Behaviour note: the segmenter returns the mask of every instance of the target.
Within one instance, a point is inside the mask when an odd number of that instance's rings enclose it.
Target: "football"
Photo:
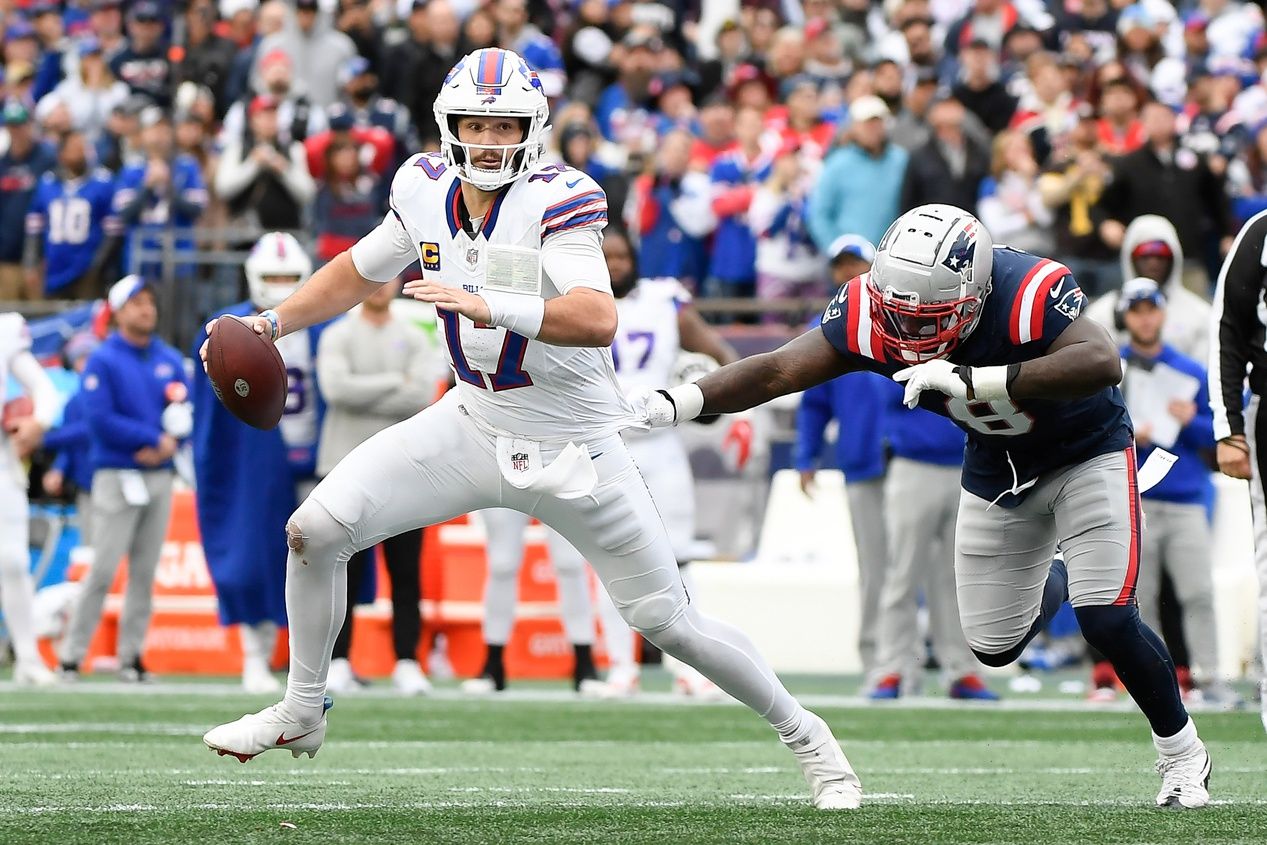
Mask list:
[[[287,392],[287,376],[281,356],[275,345],[255,332],[245,321],[232,317],[222,317],[215,321],[208,339],[207,372],[216,396],[233,415],[247,424],[260,429],[272,429],[278,424],[284,409]]]

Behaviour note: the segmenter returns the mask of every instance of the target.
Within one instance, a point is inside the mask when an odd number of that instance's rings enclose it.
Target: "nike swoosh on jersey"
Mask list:
[[[1049,292],[1049,296],[1053,299],[1059,299],[1061,293],[1060,286],[1056,285],[1058,286],[1053,286]]]
[[[301,735],[289,738],[284,737],[284,732],[280,733],[276,741],[276,746],[283,746],[299,740],[315,732],[315,727],[313,730]]]
[[[565,182],[567,189],[572,189],[582,181],[583,177],[581,177],[569,182]]]

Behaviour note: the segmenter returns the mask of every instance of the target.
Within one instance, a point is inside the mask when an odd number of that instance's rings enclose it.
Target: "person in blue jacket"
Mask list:
[[[949,419],[923,409],[907,409],[903,403],[903,388],[888,380],[881,385],[886,398],[884,427],[891,456],[885,485],[884,508],[887,531],[888,566],[881,595],[875,684],[869,697],[876,700],[896,699],[920,684],[923,670],[917,620],[918,593],[922,589],[929,614],[929,633],[951,699],[992,700],[999,698],[979,678],[980,664],[974,656],[962,631],[954,572],[955,533],[965,441],[964,433]]]
[[[153,582],[169,521],[174,475],[172,458],[189,431],[188,383],[182,356],[156,335],[158,315],[154,292],[142,278],[129,275],[112,286],[106,299],[118,327],[90,357],[84,371],[81,388],[90,441],[90,459],[95,468],[92,483],[94,559],[74,609],[60,655],[64,677],[75,678],[101,616],[104,601],[123,555],[128,555],[128,579],[119,626],[117,653],[124,682],[141,682],[150,679],[140,657],[151,614]]]
[[[287,626],[285,591],[287,549],[285,531],[286,520],[315,485],[316,454],[323,406],[316,383],[315,354],[321,326],[289,336],[278,345],[288,376],[288,397],[280,424],[272,430],[258,430],[239,421],[217,399],[203,368],[195,367],[193,382],[193,445],[197,516],[208,568],[217,596],[221,625],[238,627],[243,653],[243,687],[253,693],[276,692],[281,686],[269,667],[279,627]],[[292,235],[281,233],[267,233],[255,244],[245,265],[251,300],[234,304],[213,318],[251,316],[277,304],[311,275],[311,260]],[[207,335],[205,328],[193,343],[195,359]]]
[[[886,380],[869,373],[852,373],[804,391],[798,411],[794,466],[800,474],[801,490],[811,497],[828,424],[835,419],[839,427],[835,447],[835,466],[843,472],[857,554],[860,596],[859,649],[866,684],[871,682],[875,666],[880,600],[888,559],[884,507],[884,479],[886,468],[883,423]],[[833,281],[839,286],[869,269],[876,250],[867,240],[847,235],[837,239],[830,252]]]
[[[85,407],[88,394],[81,389],[74,393],[63,408],[62,424],[45,434],[44,448],[56,453],[52,466],[43,476],[42,483],[45,492],[54,497],[74,496],[81,546],[91,546],[91,491],[94,466],[91,460],[91,442]],[[101,343],[91,332],[83,331],[71,337],[62,353],[70,369],[82,376],[89,357]]]
[[[1170,471],[1156,486],[1141,494],[1144,527],[1137,594],[1141,618],[1154,630],[1161,630],[1159,598],[1162,572],[1168,572],[1182,610],[1183,630],[1190,658],[1193,681],[1204,702],[1229,709],[1240,705],[1241,699],[1218,672],[1218,640],[1214,611],[1211,549],[1213,545],[1209,507],[1215,497],[1207,458],[1215,446],[1206,370],[1201,364],[1160,340],[1166,316],[1166,298],[1154,280],[1141,277],[1126,282],[1116,307],[1131,341],[1121,349],[1124,366],[1123,388],[1129,408],[1162,404],[1180,426],[1172,443],[1169,434],[1158,431],[1156,422],[1147,418],[1135,419],[1137,459],[1141,465],[1156,448],[1164,448],[1179,458]],[[1174,386],[1190,382],[1192,390],[1178,395],[1163,395],[1148,403],[1139,394],[1145,391],[1174,390]]]

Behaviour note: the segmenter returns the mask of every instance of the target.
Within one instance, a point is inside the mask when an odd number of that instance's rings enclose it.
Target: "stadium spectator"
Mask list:
[[[264,64],[277,50],[288,58],[291,67],[302,68],[302,94],[320,111],[338,99],[337,72],[345,61],[357,54],[355,44],[347,35],[331,27],[320,12],[317,0],[296,0],[293,17],[281,31],[263,39],[257,49],[258,60],[256,70],[259,79],[267,84]],[[278,92],[268,85],[269,92],[278,97]]]
[[[123,6],[122,0],[89,0],[90,15],[89,24],[91,33],[101,44],[105,59],[110,62],[127,48],[128,42],[125,34],[122,10]]]
[[[1101,152],[1108,156],[1121,156],[1134,151],[1144,144],[1145,136],[1143,126],[1138,117],[1138,104],[1135,88],[1125,78],[1117,78],[1110,81],[1101,91],[1100,108],[1101,117],[1098,122],[1098,134]]]
[[[226,94],[234,61],[238,52],[238,45],[215,31],[216,9],[212,0],[193,0],[186,9],[184,14],[185,40],[181,47],[182,56],[174,71],[174,81],[177,86],[185,82],[191,82],[208,88],[212,92],[216,116],[221,118],[231,104]]]
[[[316,235],[316,259],[327,263],[377,226],[386,210],[388,182],[377,175],[361,162],[357,145],[347,137],[332,141],[326,150],[325,177],[317,192],[313,212],[313,229]]]
[[[1041,52],[1029,57],[1025,63],[1025,74],[1030,86],[1022,96],[1009,126],[1029,136],[1036,160],[1040,163],[1046,163],[1053,149],[1061,144],[1076,125],[1078,120],[1077,104],[1069,87],[1069,81],[1053,54]]]
[[[660,69],[665,46],[658,36],[643,30],[630,30],[621,42],[619,51],[612,56],[618,72],[617,78],[600,96],[595,107],[595,117],[604,139],[624,145],[632,151],[646,152],[646,136],[652,116],[645,106],[648,99],[651,81]]]
[[[75,392],[65,404],[61,424],[45,434],[43,447],[55,454],[52,465],[42,478],[43,489],[49,495],[74,502],[80,545],[92,548],[92,517],[91,492],[94,467],[91,457],[91,441],[85,409],[87,394],[77,384]],[[100,345],[100,341],[89,331],[79,331],[68,340],[62,353],[68,368],[81,377],[90,357]]]
[[[772,162],[769,174],[755,192],[748,213],[749,225],[756,239],[756,292],[759,299],[765,301],[789,298],[822,298],[828,293],[823,284],[825,264],[807,229],[808,192],[818,168],[814,159],[803,154],[796,142],[786,142]],[[792,314],[769,312],[763,315],[763,322],[774,323],[791,321],[801,324],[803,313]]]
[[[929,121],[933,135],[926,144],[912,153],[906,172],[901,201],[902,211],[930,203],[951,204],[975,214],[981,183],[990,173],[990,153],[966,134],[964,124],[966,113],[964,106],[956,99],[946,98],[936,102],[929,110]]]
[[[59,105],[68,109],[72,127],[86,136],[94,144],[105,129],[111,112],[128,98],[130,90],[127,84],[116,79],[104,59],[100,42],[93,38],[85,38],[78,43],[78,72],[64,79],[48,94],[41,99],[37,107],[37,115],[46,114]]]
[[[462,30],[462,38],[468,51],[494,46],[496,40],[497,26],[496,19],[490,10],[485,6],[481,6],[468,14],[463,21]]]
[[[29,109],[35,106],[34,89],[35,67],[30,61],[23,59],[8,62],[4,69],[4,76],[7,93],[7,100],[21,104]]]
[[[1204,157],[1177,145],[1174,113],[1166,106],[1154,102],[1145,105],[1141,115],[1148,141],[1139,149],[1113,163],[1113,176],[1100,200],[1107,218],[1100,226],[1100,235],[1107,245],[1116,249],[1122,245],[1126,223],[1143,214],[1158,214],[1168,217],[1174,225],[1188,261],[1184,269],[1185,283],[1200,291],[1206,291],[1208,276],[1202,256],[1206,254],[1210,238],[1220,241],[1224,251],[1229,247],[1231,223],[1229,204],[1218,179],[1210,170]]]
[[[492,5],[498,24],[497,46],[517,53],[539,75],[543,91],[549,99],[561,97],[568,82],[562,57],[554,42],[529,21],[527,0],[496,0]]]
[[[722,154],[736,148],[735,121],[735,109],[728,99],[719,95],[706,100],[702,103],[698,112],[696,138],[692,151],[692,160],[701,166],[711,168]]]
[[[1075,275],[1085,293],[1094,296],[1120,284],[1123,278],[1118,270],[1115,252],[1100,239],[1099,226],[1105,216],[1098,202],[1111,176],[1111,167],[1098,151],[1097,120],[1088,113],[1083,116],[1064,144],[1057,147],[1037,183],[1038,191],[1044,203],[1054,214],[1052,227],[1056,252]]]
[[[402,162],[417,150],[417,143],[413,136],[409,112],[407,108],[394,100],[380,96],[378,92],[378,80],[366,58],[357,56],[348,60],[340,70],[341,103],[347,110],[357,127],[379,127],[390,133],[395,140],[396,150],[392,167]]]
[[[221,156],[216,174],[215,189],[218,196],[228,204],[230,213],[240,224],[257,226],[269,230],[294,230],[300,227],[306,205],[315,196],[315,185],[309,171],[303,145],[295,141],[286,144],[279,136],[279,103],[269,95],[257,95],[249,105],[249,136],[240,140],[231,140]]]
[[[1204,703],[1231,709],[1242,702],[1219,672],[1217,629],[1214,614],[1212,566],[1213,539],[1208,508],[1215,495],[1204,456],[1215,448],[1206,369],[1161,339],[1168,311],[1168,301],[1155,281],[1138,277],[1127,282],[1118,298],[1117,312],[1130,340],[1120,349],[1124,364],[1123,393],[1132,414],[1139,465],[1158,447],[1179,456],[1175,466],[1157,485],[1141,494],[1141,507],[1146,525],[1140,557],[1155,564],[1141,569],[1136,591],[1141,616],[1152,629],[1161,631],[1160,587],[1163,573],[1169,575],[1182,611],[1183,627],[1192,677]]]
[[[132,249],[159,250],[165,246],[158,230],[172,230],[177,234],[174,243],[176,250],[190,250],[193,245],[189,234],[208,204],[209,197],[199,163],[190,156],[177,151],[170,115],[156,107],[150,107],[141,116],[141,157],[123,167],[117,178],[114,208],[125,238],[123,266],[130,269],[134,263],[131,259]]]
[[[756,239],[748,223],[747,213],[758,185],[768,177],[773,159],[762,143],[764,130],[763,115],[758,109],[744,108],[738,110],[735,120],[736,147],[715,160],[710,172],[713,193],[712,210],[718,221],[713,243],[709,272],[704,292],[709,296],[744,297],[755,293]]]
[[[805,39],[802,30],[789,25],[779,29],[765,55],[764,70],[775,79],[783,80],[802,74],[805,58]]]
[[[140,114],[149,107],[147,98],[139,95],[131,95],[111,110],[106,123],[94,146],[95,158],[100,165],[112,174],[119,172],[124,164],[140,154]]]
[[[842,41],[833,27],[830,20],[824,17],[814,17],[807,22],[804,29],[806,53],[804,72],[816,80],[820,86],[820,90],[838,90],[844,85],[853,68],[852,63],[846,58]]]
[[[559,155],[565,164],[585,172],[597,181],[607,195],[609,208],[623,208],[628,197],[629,179],[621,168],[612,166],[600,158],[599,144],[601,140],[591,118],[586,110],[583,120],[570,120],[556,124],[560,148]]]
[[[260,57],[258,68],[260,93],[277,102],[278,137],[288,145],[292,140],[301,142],[326,128],[325,111],[316,107],[310,97],[296,89],[293,61],[284,50],[274,49]],[[227,148],[235,139],[249,138],[248,110],[255,97],[236,101],[225,114],[221,134],[221,144]]]
[[[63,135],[58,152],[58,169],[42,176],[32,199],[26,219],[26,243],[23,260],[27,273],[27,290],[39,290],[47,298],[96,299],[104,290],[104,275],[112,262],[112,238],[120,233],[119,222],[113,211],[115,190],[112,178],[103,170],[90,170],[87,141],[82,134],[73,132]]]
[[[1008,126],[1019,102],[1001,81],[997,54],[983,38],[975,38],[966,45],[960,54],[960,67],[959,78],[952,90],[953,96],[972,112],[991,133],[998,133]]]
[[[37,67],[32,96],[37,102],[54,89],[63,77],[64,61],[72,46],[66,36],[59,0],[35,0],[28,9],[32,26],[38,39],[41,55]]]
[[[289,20],[290,8],[283,0],[265,0],[255,10],[255,0],[229,0],[230,3],[249,4],[248,9],[232,8],[235,13],[232,19],[236,22],[245,17],[250,25],[242,31],[251,33],[248,41],[237,41],[239,49],[231,67],[225,93],[226,101],[224,105],[226,109],[232,104],[249,97],[257,84],[268,84],[264,78],[255,76],[255,69],[260,58],[259,47],[269,37],[281,33]]]
[[[649,87],[650,103],[654,121],[654,131],[662,135],[674,129],[682,129],[698,137],[699,127],[692,89],[695,81],[692,74],[679,71],[669,71],[656,75]],[[694,152],[700,145],[694,142],[691,156],[695,159]],[[704,161],[700,164],[709,165],[712,161]]]
[[[975,41],[982,41],[995,51],[1002,50],[1004,37],[1021,22],[1021,16],[1016,6],[1006,0],[975,0],[969,10],[949,27],[945,40],[945,52],[950,56],[957,56],[961,49]]]
[[[342,139],[351,140],[357,145],[371,170],[380,176],[390,179],[396,165],[397,145],[396,140],[388,130],[377,126],[358,125],[352,113],[342,103],[331,106],[326,115],[327,129],[309,137],[304,144],[309,173],[318,180],[325,177],[325,149],[335,140]]]
[[[635,178],[625,212],[626,226],[639,242],[639,273],[641,277],[672,277],[694,286],[704,279],[708,266],[706,238],[717,224],[711,209],[711,190],[707,174],[691,169],[690,153],[693,141],[689,133],[675,129],[661,140],[653,171]]]
[[[5,104],[2,114],[4,125],[8,133],[8,147],[0,156],[0,300],[40,299],[41,293],[37,278],[29,278],[23,267],[24,234],[27,211],[42,176],[56,166],[56,154],[36,136],[28,110],[18,102]]]
[[[702,97],[707,98],[714,94],[723,93],[728,80],[732,78],[738,67],[752,60],[744,29],[735,18],[728,18],[722,22],[716,33],[715,40],[716,55],[712,58],[700,63],[698,71],[700,76],[700,92]]]
[[[162,7],[154,0],[138,0],[129,8],[127,46],[110,60],[110,67],[115,77],[127,84],[132,92],[148,96],[157,106],[170,107],[173,90],[173,71],[164,34],[166,24]]]
[[[871,80],[871,93],[880,98],[894,115],[902,109],[905,89],[905,81],[901,66],[895,60],[888,58],[881,58],[873,63],[870,68]]]
[[[780,87],[781,100],[785,104],[766,116],[771,128],[779,133],[783,142],[795,144],[801,149],[802,154],[816,161],[821,161],[825,156],[836,133],[836,125],[822,117],[820,82],[807,74],[797,74],[785,79]]]
[[[1232,202],[1232,215],[1236,226],[1242,225],[1260,211],[1267,210],[1267,123],[1254,134],[1252,143],[1245,145],[1236,157],[1229,163],[1227,173],[1227,190]]]
[[[356,54],[366,59],[369,64],[369,70],[377,75],[382,72],[382,35],[374,19],[369,0],[339,0],[337,7],[337,18],[336,29],[348,37],[353,44]]]
[[[408,109],[418,136],[424,148],[438,148],[439,137],[432,110],[432,106],[449,70],[464,54],[465,48],[460,39],[460,22],[448,0],[414,0],[407,22],[408,37],[388,51],[387,66],[392,71],[380,77],[382,93]]]
[[[328,408],[322,424],[317,471],[323,477],[354,448],[378,432],[417,413],[437,396],[437,387],[447,370],[442,358],[419,328],[392,314],[391,303],[399,291],[398,281],[385,283],[354,312],[332,324],[321,336],[318,353],[318,380]],[[419,612],[422,529],[413,529],[380,544],[391,584],[393,644],[396,660],[392,675],[394,689],[406,695],[426,694],[431,688],[416,659],[422,626]],[[347,689],[353,677],[347,659],[351,648],[354,602],[348,601],[345,623],[334,645],[329,677],[332,689]],[[348,562],[348,583],[360,584],[374,564],[374,546],[354,554]]]
[[[932,131],[929,119],[931,107],[937,98],[939,88],[935,72],[920,69],[910,85],[904,87],[889,133],[893,143],[912,153],[927,145],[932,138]]]
[[[849,144],[828,154],[810,197],[808,222],[811,235],[820,250],[827,250],[841,234],[856,233],[874,243],[879,241],[884,232],[900,213],[901,191],[909,156],[905,150],[890,142],[888,137],[889,109],[877,96],[870,95],[856,98],[850,105]]]
[[[191,424],[183,356],[156,336],[158,313],[152,289],[139,277],[128,276],[111,286],[108,301],[117,328],[90,357],[83,374],[84,409],[91,441],[94,561],[84,579],[59,654],[64,677],[75,679],[101,617],[103,603],[124,554],[128,556],[128,578],[118,630],[117,650],[121,681],[144,682],[151,678],[142,661],[142,649],[151,614],[153,582],[168,524],[174,476],[172,459]]]
[[[843,472],[856,553],[860,599],[858,647],[863,669],[864,692],[870,692],[876,662],[880,597],[888,565],[884,502],[885,449],[884,440],[885,378],[866,372],[849,374],[805,391],[797,412],[797,433],[793,463],[800,476],[800,487],[808,498],[815,494],[815,480],[829,423],[837,421],[834,458],[835,468]],[[875,256],[875,248],[867,239],[848,233],[831,245],[831,281],[838,287],[868,270]]]
[[[1052,226],[1055,215],[1044,202],[1038,189],[1039,167],[1035,160],[1029,136],[1010,129],[996,137],[992,153],[989,177],[981,181],[979,205],[979,218],[993,238],[1017,249],[1043,255],[1050,254],[1053,244]]]

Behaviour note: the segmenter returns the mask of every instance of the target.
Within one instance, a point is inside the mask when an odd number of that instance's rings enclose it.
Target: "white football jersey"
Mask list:
[[[287,393],[286,402],[279,425],[285,445],[291,450],[314,450],[317,443],[318,430],[314,351],[312,345],[310,331],[301,331],[279,338],[276,344],[285,366],[287,377]]]
[[[520,284],[539,285],[540,295],[549,300],[579,285],[610,292],[610,283],[600,257],[593,278],[552,279],[542,263],[543,244],[557,237],[556,245],[577,237],[599,239],[607,221],[606,196],[587,174],[560,164],[541,164],[503,189],[473,236],[467,232],[459,178],[438,153],[424,153],[410,158],[396,174],[392,187],[390,212],[382,227],[390,227],[391,242],[372,234],[352,250],[358,270],[369,265],[390,269],[392,256],[366,255],[371,243],[376,251],[395,251],[403,269],[415,258],[421,262],[423,278],[476,293],[485,286],[492,251],[495,268],[515,267],[512,275]],[[474,420],[493,430],[543,441],[563,442],[613,434],[623,428],[630,411],[616,380],[611,354],[607,348],[560,347],[525,338],[500,327],[478,325],[456,313],[437,309],[447,356],[455,374],[461,403]]]
[[[30,334],[24,318],[19,313],[0,313],[0,409],[4,405],[9,394],[9,378],[13,360],[20,354],[29,350],[31,342]],[[7,434],[0,427],[0,468],[8,460],[9,450],[4,444],[9,440]]]
[[[629,294],[616,301],[620,324],[611,349],[621,390],[626,393],[640,387],[661,388],[670,385],[674,365],[681,351],[678,313],[691,299],[691,295],[677,280],[669,278],[640,279]]]

